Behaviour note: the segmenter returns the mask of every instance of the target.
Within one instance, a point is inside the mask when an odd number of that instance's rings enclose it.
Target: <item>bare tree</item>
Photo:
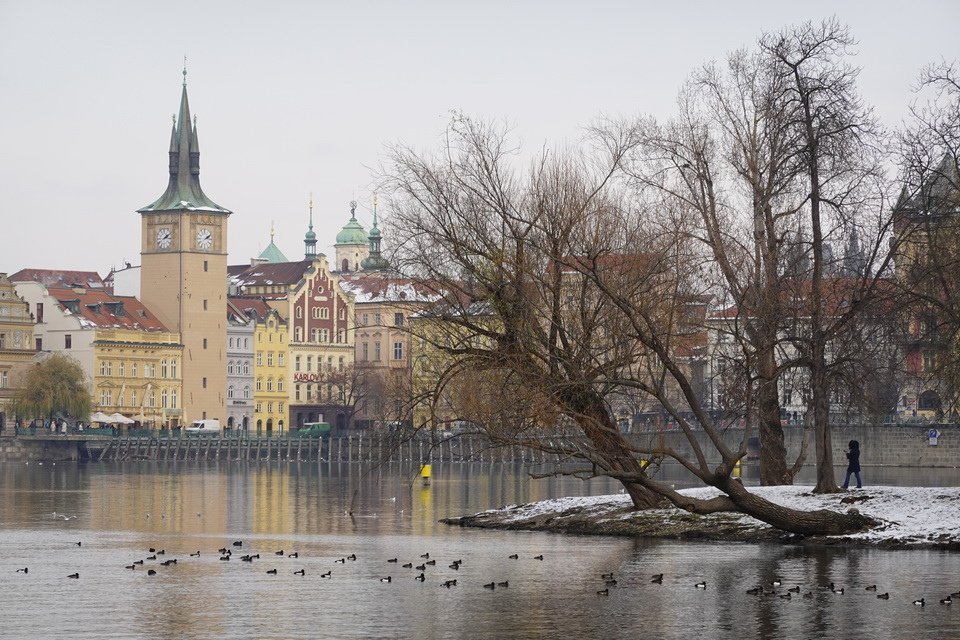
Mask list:
[[[526,177],[512,169],[515,156],[504,131],[463,117],[453,120],[446,147],[436,156],[424,156],[404,148],[394,148],[382,177],[391,197],[391,229],[399,247],[391,262],[405,275],[438,284],[439,300],[418,337],[448,358],[439,377],[450,379],[459,371],[492,372],[503,394],[502,403],[514,403],[514,419],[537,425],[537,415],[564,425],[575,425],[585,440],[554,443],[556,451],[587,461],[596,472],[621,480],[638,508],[658,505],[663,500],[697,513],[736,509],[783,529],[800,533],[835,533],[859,529],[869,523],[857,514],[788,510],[753,494],[731,476],[734,466],[745,455],[749,426],[738,446],[727,445],[723,426],[716,425],[691,377],[690,346],[700,329],[686,319],[691,301],[702,301],[704,255],[682,210],[669,207],[650,209],[624,189],[617,176],[624,157],[640,142],[631,130],[610,131],[592,140],[592,148],[538,155]],[[612,412],[614,396],[638,393],[657,401],[675,420],[685,445],[678,448],[658,433],[639,444],[627,441]],[[723,494],[711,499],[691,498],[655,478],[658,460],[673,460]]]

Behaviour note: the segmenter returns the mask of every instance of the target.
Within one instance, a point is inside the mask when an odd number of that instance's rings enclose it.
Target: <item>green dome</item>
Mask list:
[[[366,232],[362,225],[357,221],[355,217],[351,217],[349,221],[336,236],[336,245],[363,245],[367,244],[368,237]]]
[[[270,243],[263,251],[257,259],[262,260],[272,263],[279,263],[288,262],[286,257],[274,243],[271,239]]]
[[[305,235],[305,239],[308,240],[315,240],[316,238],[316,233],[312,231],[312,226],[311,228]]]

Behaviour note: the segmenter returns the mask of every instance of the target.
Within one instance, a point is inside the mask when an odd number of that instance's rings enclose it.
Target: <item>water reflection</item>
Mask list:
[[[358,465],[203,463],[168,463],[5,465],[0,471],[0,580],[13,596],[0,601],[0,637],[175,638],[614,637],[711,638],[960,637],[960,613],[946,606],[912,607],[911,599],[924,596],[931,602],[959,587],[960,557],[948,553],[637,541],[632,539],[468,530],[437,524],[442,517],[550,497],[616,492],[616,485],[603,479],[584,483],[566,476],[534,481],[521,470],[495,465],[435,465],[431,488],[422,488],[415,467],[396,465],[362,474]],[[152,576],[122,568],[151,548],[162,548],[179,563]],[[778,579],[814,593],[811,599],[747,596],[746,589]],[[386,562],[387,557],[416,562],[428,551],[436,561],[423,584],[413,581],[414,571]],[[258,562],[219,561],[216,548],[243,539],[242,552],[262,554]],[[597,594],[603,573],[615,572],[618,582],[606,597]],[[681,487],[686,480],[677,469],[665,469],[662,477]],[[892,596],[883,602],[863,588],[872,583]],[[508,580],[509,589],[484,590],[482,583]],[[847,588],[843,597],[824,588],[832,581]],[[278,549],[301,552],[298,559],[274,556]],[[666,573],[662,586],[649,583],[651,573]],[[459,572],[446,566],[457,557],[465,561]],[[459,587],[444,589],[439,583],[455,577]],[[333,562],[355,552],[357,562]],[[78,581],[64,579],[75,570],[82,575]],[[21,566],[31,567],[28,575],[14,573]],[[706,592],[692,587],[706,579]],[[332,569],[331,581],[318,577]]]

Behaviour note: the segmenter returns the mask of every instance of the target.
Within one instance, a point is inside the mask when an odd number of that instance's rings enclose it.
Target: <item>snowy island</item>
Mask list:
[[[467,516],[444,519],[444,523],[468,527],[599,535],[614,535],[659,538],[713,540],[752,542],[765,541],[816,544],[838,544],[908,549],[931,548],[960,551],[960,487],[946,488],[875,486],[832,494],[813,494],[811,486],[753,487],[751,491],[777,504],[801,510],[829,509],[840,511],[854,509],[880,523],[877,527],[861,532],[839,536],[804,537],[782,532],[749,516],[735,513],[696,515],[676,508],[634,511],[628,495],[615,495],[561,498],[520,505],[512,505]],[[681,490],[684,495],[707,499],[720,493],[713,487]]]

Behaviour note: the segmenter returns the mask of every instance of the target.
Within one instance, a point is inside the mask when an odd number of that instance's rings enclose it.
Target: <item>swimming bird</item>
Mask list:
[[[943,604],[948,605],[952,604],[952,596],[947,595],[947,597],[940,600],[940,604]]]
[[[922,598],[921,599],[913,601],[913,604],[919,606],[924,607],[925,605],[925,600],[926,599]]]
[[[950,594],[951,597],[956,597],[960,598],[960,591],[958,591]]]
[[[598,590],[596,593],[599,595],[604,596],[608,596],[609,594],[609,589],[606,588],[602,590]]]
[[[790,592],[786,592],[788,593],[782,594],[779,597],[782,599],[791,599],[792,595]]]
[[[278,573],[277,569],[272,569],[265,572],[268,574],[275,575]]]
[[[658,584],[662,584],[663,579],[663,575],[664,574],[660,573],[659,574],[655,574],[651,576],[651,578],[650,582],[653,583]]]
[[[299,575],[304,576],[305,574],[305,570],[303,569],[297,571],[296,572],[295,570],[294,575]]]
[[[26,574],[28,573],[28,569],[26,566],[25,568],[19,569],[16,570],[17,573],[22,573]]]
[[[544,558],[544,556],[542,555],[538,555],[533,557],[533,559],[542,561]]]
[[[429,559],[430,555],[428,551],[427,553],[420,555],[420,558]]]
[[[143,565],[144,563],[144,561],[142,560],[136,560],[138,561],[134,561],[133,564],[138,565],[136,564]]]
[[[453,580],[449,580],[442,583],[442,587],[443,586],[449,589],[450,588],[457,585],[457,581],[458,580],[454,579]]]
[[[421,572],[419,575],[415,576],[415,580],[422,582],[425,582],[425,574]]]
[[[357,558],[355,554],[350,554],[352,555],[347,556],[347,559],[352,561],[356,561]]]
[[[219,558],[220,561],[228,561],[230,560],[230,556],[228,555],[224,555]]]
[[[487,589],[494,590],[496,586],[495,582],[491,582],[483,585],[483,588]]]
[[[800,586],[798,585],[793,588],[788,589],[788,592],[799,593],[800,593]]]
[[[75,543],[78,547],[82,546],[82,541],[79,541]]]
[[[165,549],[160,549],[162,550],[156,551],[157,555],[164,555],[165,553]]]
[[[234,541],[232,544],[232,546],[239,547],[243,545],[242,541],[241,541],[237,540],[239,541]]]
[[[177,559],[171,559],[165,561],[161,563],[160,564],[164,566],[169,566],[177,563]]]
[[[699,589],[703,589],[705,590],[707,586],[706,581],[705,581],[700,582],[695,584],[695,588]]]
[[[320,575],[321,578],[331,578],[332,576],[332,571],[329,571]]]
[[[387,578],[382,578],[381,577],[380,582],[384,582],[389,583],[392,581],[392,577],[390,576],[385,577]]]
[[[436,560],[429,560],[424,563],[424,565],[435,566],[436,564]]]
[[[345,558],[341,558],[336,560],[335,559],[335,563],[340,564],[345,564],[346,559]]]
[[[613,579],[610,579],[605,581],[605,585],[608,587],[617,585],[617,580]]]
[[[877,589],[877,585],[873,584],[875,585],[866,586],[865,591],[876,591]]]
[[[504,588],[508,588],[509,584],[509,582],[508,581],[504,581],[502,582],[497,582],[497,586],[500,587]]]
[[[422,565],[417,565],[415,568],[416,570],[423,571],[425,570],[426,566],[425,564],[420,564]]]
[[[393,558],[386,561],[389,563],[396,563],[398,562],[398,558]]]
[[[455,570],[459,570],[460,566],[460,565],[455,563],[450,565],[449,564],[449,568]]]
[[[507,557],[510,559],[519,559],[519,555],[517,554],[512,554]]]
[[[156,551],[156,549],[151,547],[151,548],[148,549],[149,554],[150,553],[155,553]]]
[[[69,578],[75,579],[79,579],[79,573],[74,573],[67,576]]]
[[[759,595],[763,593],[763,586],[759,586],[754,588],[746,590],[747,595]]]
[[[126,565],[125,568],[127,569],[134,570],[136,569],[136,565],[132,564],[130,565]]]
[[[147,573],[147,575],[149,575],[151,576],[156,574],[156,571],[153,569],[149,569]]]
[[[157,556],[155,555],[151,555],[146,558],[146,560],[156,560],[157,558]]]
[[[294,552],[287,555],[288,558],[298,558],[298,552]]]
[[[285,553],[283,549],[282,549],[275,552],[275,555],[279,556],[283,556]]]
[[[878,594],[876,597],[879,599],[889,599],[889,594],[888,592],[884,592],[886,593]]]
[[[845,591],[845,587],[841,587],[839,588],[834,588],[833,587],[832,592],[839,595],[843,595]]]
[[[406,563],[402,565],[402,568],[413,568],[413,564],[411,563]]]
[[[254,561],[253,560],[252,556],[248,555],[245,555],[241,557],[241,561],[250,562]]]
[[[781,586],[782,584],[782,580],[778,578],[777,578],[773,580],[771,584],[774,586]]]
[[[805,598],[813,598],[813,592],[811,591],[809,591],[803,594],[804,599]]]
[[[200,555],[200,551],[198,550],[197,552],[193,553],[190,554],[191,557],[199,557]]]

